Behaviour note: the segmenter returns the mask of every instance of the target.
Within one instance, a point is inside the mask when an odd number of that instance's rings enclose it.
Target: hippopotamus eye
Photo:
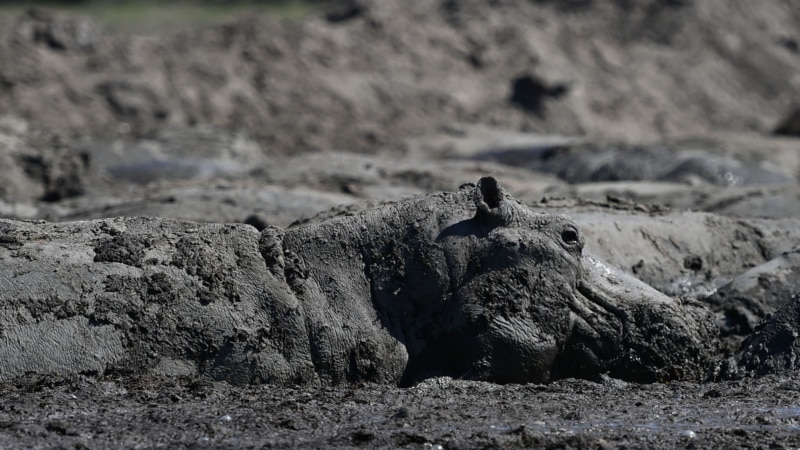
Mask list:
[[[562,231],[561,236],[563,242],[567,244],[573,245],[579,243],[579,235],[576,229],[571,227],[567,227]]]

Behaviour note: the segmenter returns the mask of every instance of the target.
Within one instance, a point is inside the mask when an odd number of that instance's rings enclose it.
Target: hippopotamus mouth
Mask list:
[[[573,320],[573,330],[562,361],[569,362],[553,369],[557,377],[561,374],[588,378],[604,373],[629,381],[652,382],[678,378],[702,378],[706,360],[715,350],[717,345],[715,328],[710,314],[699,302],[688,299],[672,299],[629,274],[609,265],[592,255],[584,254],[582,259],[583,273],[577,284]]]
[[[583,273],[576,286],[577,293],[585,299],[617,317],[623,324],[627,321],[624,309],[619,307],[619,303],[628,300],[635,300],[643,297],[648,294],[653,295],[654,290],[638,280],[614,267],[608,265],[591,255],[585,254],[582,260]]]

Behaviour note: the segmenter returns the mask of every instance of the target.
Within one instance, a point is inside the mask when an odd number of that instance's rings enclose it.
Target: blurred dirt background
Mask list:
[[[435,190],[450,190],[491,173],[517,198],[533,206],[575,214],[585,227],[598,226],[598,213],[657,219],[678,229],[668,211],[700,210],[739,220],[781,220],[800,216],[800,3],[791,0],[741,1],[705,0],[430,0],[410,2],[354,0],[322,2],[218,2],[202,6],[178,2],[151,2],[135,7],[123,2],[98,2],[80,5],[0,4],[0,217],[55,220],[144,215],[208,221],[288,226],[334,208],[350,208]],[[798,376],[791,373],[757,380],[641,386],[605,379],[594,382],[567,380],[545,386],[506,386],[442,379],[408,389],[370,385],[345,389],[279,389],[266,386],[236,387],[207,380],[29,379],[0,386],[0,447],[200,447],[617,448],[731,447],[788,448],[800,446]],[[797,246],[794,241],[740,265],[741,271]],[[689,293],[729,281],[715,276],[689,286]],[[676,272],[695,273],[688,254],[676,258]],[[597,241],[610,256],[621,243]],[[621,268],[636,273],[635,260]]]

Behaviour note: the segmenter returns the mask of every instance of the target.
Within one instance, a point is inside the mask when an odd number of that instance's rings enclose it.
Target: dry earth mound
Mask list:
[[[733,4],[722,0],[574,2],[471,0],[462,2],[429,0],[416,2],[361,1],[346,11],[321,13],[296,22],[256,16],[221,25],[155,36],[126,34],[103,28],[87,18],[63,17],[35,9],[0,32],[0,60],[16,62],[0,66],[0,114],[16,114],[42,127],[73,136],[143,135],[165,125],[209,124],[235,130],[249,130],[271,153],[333,148],[368,151],[412,136],[434,132],[458,122],[481,123],[504,128],[632,139],[704,133],[715,129],[771,132],[800,96],[800,61],[797,50],[800,5],[790,0]]]

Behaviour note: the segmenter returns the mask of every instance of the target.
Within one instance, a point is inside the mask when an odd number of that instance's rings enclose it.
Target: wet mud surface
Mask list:
[[[383,447],[428,449],[547,448],[558,449],[581,448],[796,448],[800,418],[800,380],[796,377],[768,376],[755,383],[749,380],[715,383],[632,384],[610,379],[597,381],[565,380],[545,385],[504,385],[437,378],[407,389],[388,386],[367,385],[348,388],[282,388],[267,386],[238,387],[205,379],[57,379],[33,377],[15,385],[0,385],[3,401],[0,407],[0,443],[8,447],[31,447],[103,448],[112,447],[229,448],[366,448]]]
[[[291,230],[401,199],[437,191],[457,191],[462,184],[493,174],[510,195],[536,211],[569,215],[581,226],[586,250],[675,301],[704,304],[720,332],[722,347],[706,374],[663,383],[630,383],[604,375],[539,384],[500,384],[435,377],[403,389],[390,383],[243,385],[214,380],[225,376],[195,376],[168,364],[162,374],[103,373],[101,365],[76,375],[18,374],[0,383],[0,448],[128,448],[514,448],[800,448],[800,406],[798,282],[800,238],[800,145],[798,135],[800,11],[796,2],[776,0],[741,5],[724,1],[516,2],[491,0],[398,2],[358,0],[292,20],[253,14],[219,25],[135,33],[111,29],[90,17],[38,9],[0,21],[0,218],[62,222],[119,217],[159,217],[201,222],[212,228],[246,230],[246,251],[217,239],[202,245],[190,231],[176,247],[180,266],[152,265],[159,243],[107,230],[81,244],[93,249],[70,252],[45,244],[52,236],[16,238],[0,228],[0,254],[16,256],[27,240],[41,244],[43,259],[54,265],[77,260],[121,275],[105,286],[116,300],[147,308],[148,325],[124,316],[124,323],[141,336],[153,336],[160,320],[171,321],[154,307],[174,305],[175,284],[156,272],[178,273],[205,307],[268,275],[260,256],[252,256],[247,283],[229,283],[244,253],[257,250],[257,230]],[[88,304],[79,294],[72,303],[55,293],[20,317],[5,303],[2,317],[39,323]],[[194,341],[187,339],[180,344],[201,354],[219,333]],[[62,274],[62,282],[79,290],[89,285]],[[255,317],[239,311],[243,323]]]

